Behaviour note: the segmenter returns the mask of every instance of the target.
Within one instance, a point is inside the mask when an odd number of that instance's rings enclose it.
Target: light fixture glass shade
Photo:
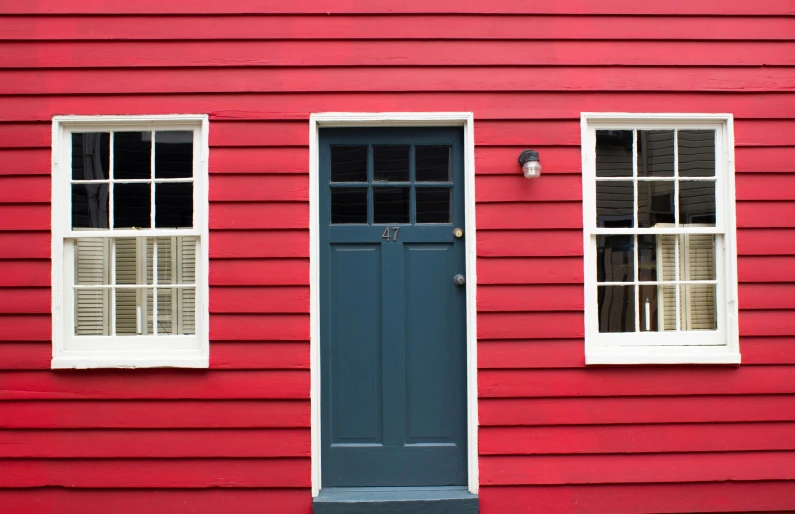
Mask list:
[[[540,177],[542,168],[539,161],[526,161],[522,167],[523,173],[525,178],[529,179],[536,178]]]

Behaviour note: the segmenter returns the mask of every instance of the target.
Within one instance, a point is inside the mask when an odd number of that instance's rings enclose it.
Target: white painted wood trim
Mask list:
[[[208,163],[209,157],[209,116],[201,114],[175,114],[171,115],[104,116],[53,116],[52,133],[51,248],[52,326],[53,369],[76,368],[133,368],[166,367],[209,368],[209,183]],[[198,131],[198,143],[193,147],[196,173],[193,179],[194,189],[194,228],[189,230],[172,230],[156,231],[157,235],[199,236],[196,259],[196,316],[197,328],[195,336],[177,336],[105,338],[82,338],[72,347],[66,348],[68,322],[64,318],[66,297],[64,293],[64,237],[107,237],[140,236],[144,234],[125,230],[98,234],[71,230],[71,218],[64,214],[68,205],[70,163],[66,151],[70,149],[67,139],[68,132],[81,130],[102,131],[145,130],[185,130]],[[100,340],[112,341],[113,345],[99,345]],[[186,340],[195,342],[187,348]]]
[[[395,127],[462,126],[464,130],[465,199],[465,247],[467,280],[466,284],[467,366],[468,491],[477,495],[479,484],[478,451],[477,341],[477,296],[475,202],[475,166],[474,115],[470,112],[422,112],[418,113],[318,113],[310,115],[309,130],[310,153],[309,157],[310,247],[310,373],[311,431],[311,480],[313,497],[318,496],[322,484],[320,455],[321,441],[321,431],[320,322],[319,317],[320,309],[319,286],[320,282],[319,243],[319,146],[318,128],[323,127],[363,127],[384,126]]]
[[[604,113],[582,112],[581,117],[581,152],[583,171],[583,218],[585,329],[585,355],[587,364],[739,364],[741,360],[738,330],[736,218],[733,115],[725,113]],[[716,190],[718,223],[714,229],[683,229],[681,233],[719,232],[723,234],[723,259],[717,263],[718,331],[699,331],[644,334],[643,340],[636,334],[599,334],[598,329],[598,308],[596,304],[596,244],[590,236],[606,231],[596,230],[595,177],[595,126],[599,128],[624,129],[716,129],[716,174],[719,178]],[[627,230],[628,233],[640,233],[640,230]],[[666,232],[661,229],[652,232]]]

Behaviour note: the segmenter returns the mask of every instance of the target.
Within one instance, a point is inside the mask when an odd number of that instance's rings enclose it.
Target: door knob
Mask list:
[[[460,287],[461,286],[463,286],[466,282],[465,276],[462,274],[456,274],[453,279],[455,284]]]

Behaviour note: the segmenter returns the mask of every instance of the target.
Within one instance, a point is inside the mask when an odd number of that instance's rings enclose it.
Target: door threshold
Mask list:
[[[323,488],[313,502],[313,513],[318,514],[398,514],[413,513],[434,514],[477,514],[479,510],[479,496],[468,492],[467,487],[453,486],[446,487],[375,487],[353,488]]]

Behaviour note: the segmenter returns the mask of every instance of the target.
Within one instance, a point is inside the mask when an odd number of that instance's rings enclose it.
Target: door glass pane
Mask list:
[[[418,187],[415,191],[416,197],[416,223],[451,223],[451,188],[422,188]]]
[[[609,228],[633,228],[634,195],[634,183],[631,181],[598,181],[596,184],[596,200],[597,218],[598,226]]]
[[[598,293],[599,325],[599,331],[603,333],[608,332],[634,332],[635,328],[635,312],[634,285],[628,286],[598,286]]]
[[[410,188],[406,187],[378,187],[373,189],[374,219],[374,223],[378,224],[385,223],[398,223],[402,224],[409,223],[410,201]]]
[[[674,131],[670,130],[637,130],[638,160],[638,177],[674,177]]]
[[[114,228],[150,228],[150,216],[151,188],[150,183],[138,183],[130,184],[118,183],[114,185]]]
[[[193,131],[162,131],[155,133],[155,178],[190,178],[193,174]]]
[[[367,224],[367,194],[368,190],[365,186],[361,188],[331,188],[331,224]]]
[[[71,186],[72,220],[72,228],[81,228],[107,229],[109,221],[109,213],[108,209],[109,201],[109,187],[108,183],[98,183],[96,184],[74,184]]]
[[[715,177],[715,130],[680,130],[678,133],[678,160],[679,176],[684,177]]]
[[[679,222],[683,225],[704,225],[715,226],[716,216],[715,181],[689,181],[683,180],[679,182]]]
[[[72,180],[105,180],[109,179],[110,143],[110,132],[100,133],[73,133],[71,137],[72,147]]]
[[[175,183],[159,183],[155,184],[155,224],[156,228],[177,228],[192,227],[193,223],[193,184],[190,182],[179,182]]]
[[[675,223],[674,208],[675,181],[663,180],[665,181],[638,181],[637,185],[638,191],[638,226],[642,228],[647,228],[654,227],[659,224],[671,224]]]
[[[596,130],[596,177],[631,177],[633,173],[632,162],[633,132],[630,130]]]
[[[598,282],[630,282],[634,280],[634,259],[633,236],[623,235],[616,236],[601,236],[597,237],[597,278]]]
[[[374,182],[390,181],[409,182],[409,160],[410,146],[373,146],[374,158]]]
[[[421,182],[429,181],[446,182],[451,180],[451,146],[415,146],[416,181]]]
[[[151,179],[151,132],[115,132],[113,148],[114,152],[114,179]]]
[[[368,146],[342,146],[334,145],[330,147],[331,167],[331,182],[367,182],[367,170],[368,150]]]

